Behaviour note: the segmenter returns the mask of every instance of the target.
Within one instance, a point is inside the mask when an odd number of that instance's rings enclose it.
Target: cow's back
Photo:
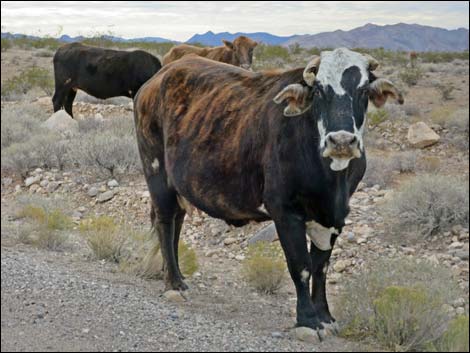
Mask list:
[[[282,117],[282,110],[271,100],[288,81],[299,81],[302,76],[302,70],[294,71],[287,75],[254,73],[232,66],[197,57],[193,55],[166,66],[140,89],[135,105],[138,133],[150,140],[154,132],[158,131],[160,142],[164,149],[165,165],[169,180],[179,193],[199,208],[216,217],[227,219],[252,219],[257,216],[252,213],[261,202],[263,179],[263,156],[269,139],[268,134],[271,116]]]
[[[205,56],[207,52],[207,48],[202,48],[195,46],[185,44],[181,44],[171,48],[169,52],[165,54],[162,60],[163,65],[166,65],[187,55],[191,54],[195,54],[199,56]]]

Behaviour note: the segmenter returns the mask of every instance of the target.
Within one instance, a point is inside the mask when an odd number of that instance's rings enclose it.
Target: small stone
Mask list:
[[[320,343],[320,340],[318,335],[316,331],[310,328],[306,327],[298,327],[296,328],[295,329],[295,335],[298,340],[310,343]]]
[[[283,337],[282,333],[280,332],[279,332],[275,331],[277,332],[272,332],[271,335],[272,338],[277,338],[279,339]]]
[[[73,211],[71,215],[72,218],[76,219],[80,219],[82,218],[82,214],[78,211]]]
[[[274,223],[273,223],[257,232],[254,236],[249,239],[248,242],[249,245],[254,244],[260,241],[272,242],[278,239],[277,233],[276,230]]]
[[[48,180],[42,180],[39,184],[40,186],[44,188],[48,186],[49,182]]]
[[[150,198],[150,194],[149,191],[144,191],[143,193],[142,191],[141,197],[144,198]]]
[[[457,307],[455,311],[457,315],[464,315],[465,313],[465,308],[463,307],[459,307],[458,309]]]
[[[39,188],[40,190],[40,186],[38,184],[34,184],[32,185],[31,185],[29,190],[32,192],[36,192]]]
[[[237,242],[237,239],[235,238],[226,238],[224,241],[224,245],[228,246],[233,244]]]
[[[179,291],[173,290],[168,290],[170,291],[166,291],[163,295],[163,297],[169,301],[177,303],[182,303],[186,301],[185,299]]]
[[[210,249],[212,250],[208,250],[205,254],[206,257],[212,257],[218,253],[218,250],[216,249]]]
[[[347,259],[343,260],[339,260],[334,263],[333,268],[336,272],[342,272],[352,265],[352,264],[351,260]]]
[[[99,192],[97,188],[95,187],[91,187],[88,191],[88,193],[87,191],[88,196],[93,197],[97,196]]]
[[[40,182],[41,178],[41,176],[31,176],[33,177],[28,177],[25,181],[25,185],[26,187],[30,187],[32,185]]]
[[[433,131],[426,123],[422,122],[418,122],[410,126],[408,132],[407,138],[411,146],[417,148],[424,148],[432,145],[436,143],[440,140],[440,136]]]
[[[102,193],[97,197],[97,201],[101,203],[111,200],[114,196],[114,192],[112,191],[107,191],[103,193]]]
[[[86,208],[83,206],[79,206],[77,210],[82,213],[86,212]]]
[[[98,120],[99,121],[103,121],[104,119],[103,115],[101,113],[97,113],[94,115],[94,119]]]
[[[235,258],[237,261],[243,261],[245,258],[245,256],[243,255],[236,255]]]
[[[108,187],[112,188],[114,187],[118,187],[119,185],[119,183],[114,179],[111,180],[107,183]]]
[[[106,192],[107,189],[105,185],[101,185],[99,189],[100,192]]]
[[[462,232],[463,228],[461,225],[456,225],[452,227],[451,231],[453,235],[457,235],[458,236]]]
[[[403,247],[402,249],[404,254],[407,255],[413,255],[417,252],[416,251],[414,248],[409,247]]]

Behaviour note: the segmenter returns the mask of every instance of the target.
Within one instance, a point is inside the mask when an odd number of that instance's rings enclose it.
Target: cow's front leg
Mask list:
[[[307,247],[305,222],[299,215],[290,213],[282,213],[277,217],[273,217],[281,244],[285,254],[289,271],[292,279],[295,285],[297,296],[297,326],[305,326],[319,331],[323,328],[311,299],[310,294],[309,284],[312,271],[312,263]],[[270,212],[271,215],[275,212]]]
[[[312,242],[311,243],[310,253],[312,264],[312,301],[319,318],[325,328],[330,329],[335,333],[337,333],[338,329],[336,321],[330,313],[326,293],[326,277],[330,258],[334,242],[336,239],[337,235],[333,234],[331,237],[331,249],[325,251],[321,250]]]

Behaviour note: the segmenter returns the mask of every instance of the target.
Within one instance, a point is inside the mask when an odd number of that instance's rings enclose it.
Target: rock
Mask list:
[[[424,148],[432,145],[436,143],[440,140],[440,136],[436,133],[427,125],[423,122],[419,122],[410,126],[408,132],[407,138],[411,146],[417,148]]]
[[[104,119],[102,114],[101,113],[97,113],[94,115],[94,119],[100,121],[101,123]]]
[[[256,243],[260,241],[272,242],[278,239],[277,233],[276,230],[274,223],[273,223],[257,232],[255,235],[248,240],[248,244],[251,245]]]
[[[454,252],[453,255],[461,259],[461,260],[468,261],[469,259],[469,254],[468,250],[459,250]]]
[[[461,307],[457,308],[456,307],[455,313],[458,315],[464,315],[465,313],[465,308]]]
[[[51,97],[45,96],[46,97],[41,97],[35,100],[35,104],[36,103],[42,106],[47,107],[52,107],[52,99]]]
[[[298,340],[310,343],[320,343],[320,340],[318,335],[316,331],[310,328],[306,327],[298,327],[296,328],[295,329],[295,335]]]
[[[29,190],[32,192],[36,192],[39,188],[40,190],[40,186],[37,184],[33,184],[31,185]]]
[[[39,183],[41,179],[41,176],[31,176],[33,177],[28,177],[25,181],[25,185],[26,187],[30,187],[31,185]]]
[[[129,102],[127,106],[126,105],[126,110],[132,111],[133,109],[133,102]]]
[[[49,182],[48,180],[42,180],[39,185],[44,188],[48,186]]]
[[[49,182],[46,188],[47,192],[51,193],[55,191],[59,188],[60,184],[57,182],[56,182],[52,181],[54,182]]]
[[[13,183],[13,179],[8,177],[4,177],[6,178],[2,178],[1,181],[2,185],[7,186],[11,185]]]
[[[233,244],[237,242],[237,239],[235,238],[226,238],[224,241],[224,245],[228,246]]]
[[[101,185],[99,189],[100,192],[106,192],[107,189],[105,185]]]
[[[282,333],[280,332],[274,331],[276,332],[272,332],[271,335],[272,338],[279,338],[279,339],[283,337]]]
[[[77,211],[73,211],[71,215],[72,218],[77,219],[81,219],[82,217],[82,216],[81,212]]]
[[[119,183],[114,179],[112,180],[111,180],[107,183],[108,187],[114,188],[112,187],[118,187],[119,185]]]
[[[182,303],[186,301],[182,294],[178,291],[174,290],[167,290],[163,295],[163,297],[167,300],[171,302],[178,303]]]
[[[342,272],[352,265],[352,264],[351,260],[347,259],[343,259],[345,260],[339,260],[334,263],[333,268],[336,272]]]
[[[17,193],[21,191],[21,185],[16,185],[15,188],[15,192]]]
[[[93,197],[97,196],[99,192],[97,188],[95,187],[90,187],[90,188],[87,193],[89,195],[87,196]]]
[[[86,207],[82,206],[79,206],[77,210],[82,213],[86,212]]]
[[[407,255],[415,255],[416,251],[414,248],[408,247],[403,247],[402,249],[404,254]]]
[[[453,235],[461,235],[459,234],[463,231],[463,227],[460,225],[456,225],[452,227],[451,231]]]
[[[112,191],[107,191],[98,195],[97,200],[97,201],[101,203],[111,200],[114,196],[114,192]]]
[[[78,133],[78,122],[71,117],[64,110],[60,110],[55,113],[51,115],[49,119],[42,123],[42,126],[46,128],[60,133],[66,136],[74,135],[74,134]]]
[[[243,255],[236,255],[235,258],[237,261],[243,261],[245,258],[245,256]]]

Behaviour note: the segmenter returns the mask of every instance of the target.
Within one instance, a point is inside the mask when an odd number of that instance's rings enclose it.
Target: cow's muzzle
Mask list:
[[[333,161],[330,166],[332,170],[337,171],[347,168],[351,159],[357,158],[361,158],[361,152],[359,148],[359,142],[358,138],[355,134],[345,131],[341,131],[337,132],[332,132],[327,135],[324,150],[323,148],[322,156],[326,158],[330,157]]]

